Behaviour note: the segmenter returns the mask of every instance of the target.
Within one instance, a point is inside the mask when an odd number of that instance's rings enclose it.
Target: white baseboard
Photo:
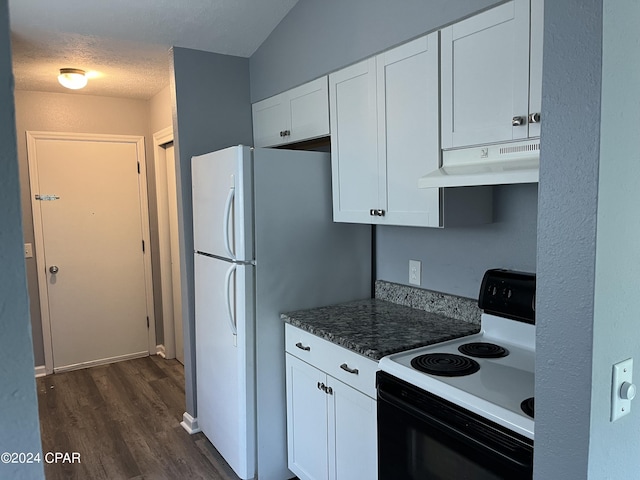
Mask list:
[[[86,362],[75,364],[59,367],[54,368],[54,372],[58,373],[80,369],[85,368],[107,364],[122,361],[149,356],[149,352],[147,351],[140,352],[107,358]]]
[[[46,376],[46,369],[45,365],[35,366],[35,376],[36,378]]]
[[[158,344],[160,345],[156,345],[156,354],[164,359],[166,359],[166,350],[164,345],[162,344]]]
[[[202,431],[198,425],[197,419],[193,417],[188,413],[184,411],[183,416],[183,420],[180,425],[190,434],[194,434]]]

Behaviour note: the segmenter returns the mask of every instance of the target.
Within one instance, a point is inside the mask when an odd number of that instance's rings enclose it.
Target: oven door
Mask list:
[[[377,413],[378,421],[378,462],[379,480],[412,479],[462,480],[531,479],[533,468],[533,441],[508,430],[475,414],[383,372],[377,372],[378,395]]]

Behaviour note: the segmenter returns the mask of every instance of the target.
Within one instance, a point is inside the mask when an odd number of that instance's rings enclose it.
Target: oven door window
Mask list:
[[[389,387],[389,381],[379,380],[378,419],[379,480],[403,479],[462,480],[516,480],[532,478],[533,447],[530,440],[501,431],[499,427],[464,410],[396,379],[388,375],[393,383]]]

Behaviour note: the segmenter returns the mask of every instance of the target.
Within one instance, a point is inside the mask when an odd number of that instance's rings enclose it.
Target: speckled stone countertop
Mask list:
[[[445,341],[478,332],[480,328],[479,321],[479,313],[472,310],[467,304],[473,304],[472,300],[431,292],[446,298],[442,301],[427,302],[422,306],[429,309],[430,303],[434,303],[436,312],[410,307],[379,298],[361,300],[330,306],[284,313],[281,317],[285,322],[375,360],[393,353]],[[384,289],[390,285],[394,292],[406,287],[384,282]],[[442,302],[449,304],[450,309],[446,312]],[[427,291],[410,287],[405,288],[412,290],[421,290],[420,294]],[[378,282],[376,282],[376,295],[378,295]],[[407,295],[399,294],[406,301]]]

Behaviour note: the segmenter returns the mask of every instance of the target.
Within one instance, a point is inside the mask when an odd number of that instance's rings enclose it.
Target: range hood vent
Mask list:
[[[488,145],[462,149],[446,150],[442,152],[442,167],[427,174],[419,179],[418,188],[432,188],[527,183],[537,183],[539,178],[539,161],[540,139],[504,144]]]

